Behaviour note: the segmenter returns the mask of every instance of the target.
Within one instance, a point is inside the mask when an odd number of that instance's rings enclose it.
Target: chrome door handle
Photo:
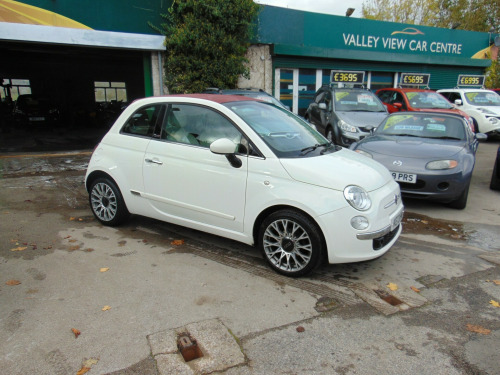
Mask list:
[[[161,165],[164,163],[156,159],[151,159],[147,158],[144,160],[148,163],[154,163],[160,165]]]

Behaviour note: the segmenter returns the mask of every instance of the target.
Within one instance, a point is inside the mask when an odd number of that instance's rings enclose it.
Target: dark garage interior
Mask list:
[[[93,148],[129,101],[145,96],[144,78],[145,74],[144,69],[146,53],[142,51],[24,43],[5,42],[0,44],[0,91],[2,95],[0,118],[0,152],[16,152],[70,150]],[[26,114],[21,106],[21,99],[16,108],[17,95],[31,94],[30,103],[35,103],[51,114]]]

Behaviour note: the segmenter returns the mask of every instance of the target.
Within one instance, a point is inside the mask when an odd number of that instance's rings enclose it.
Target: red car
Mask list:
[[[384,88],[376,91],[376,94],[388,109],[389,113],[392,113],[402,111],[432,111],[459,114],[463,116],[468,122],[474,132],[475,132],[473,121],[466,113],[456,108],[442,95],[430,89],[402,88]]]

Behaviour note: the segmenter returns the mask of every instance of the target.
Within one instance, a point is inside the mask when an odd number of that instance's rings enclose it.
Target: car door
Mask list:
[[[217,139],[227,138],[235,142],[235,148],[242,143],[242,134],[226,117],[210,108],[191,104],[169,104],[162,125],[160,139],[153,139],[149,144],[145,154],[143,173],[145,196],[153,209],[162,216],[164,220],[203,230],[209,227],[212,233],[220,230],[243,232],[247,175],[247,155],[239,153],[237,157],[242,161],[241,167],[236,168],[231,165],[225,156],[212,153],[209,148],[210,144]]]

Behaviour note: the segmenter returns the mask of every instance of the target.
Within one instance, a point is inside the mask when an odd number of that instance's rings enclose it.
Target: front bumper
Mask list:
[[[397,240],[402,230],[401,222],[404,208],[402,204],[399,186],[395,181],[389,181],[386,185],[375,191],[369,192],[373,207],[366,211],[358,211],[349,206],[321,216],[317,219],[325,236],[328,254],[328,262],[332,264],[364,261],[379,257],[387,252]],[[351,224],[351,219],[356,216],[364,216],[369,222],[369,226],[364,230],[356,230]]]

